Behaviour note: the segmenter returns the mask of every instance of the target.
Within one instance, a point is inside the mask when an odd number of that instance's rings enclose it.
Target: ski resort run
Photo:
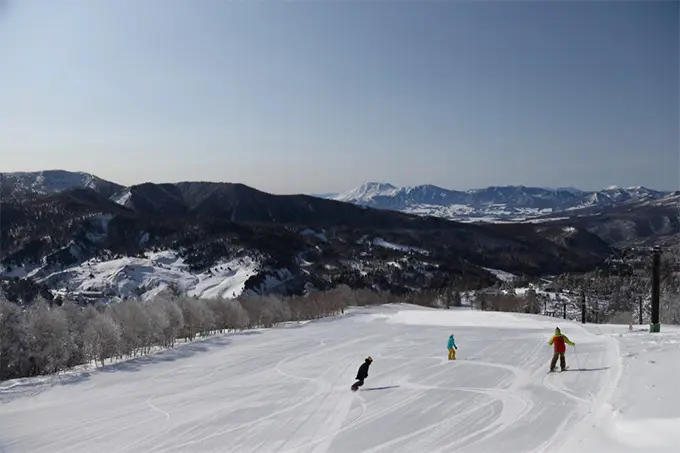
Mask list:
[[[680,437],[680,398],[674,378],[680,370],[680,329],[664,326],[663,334],[649,334],[644,328],[629,330],[627,326],[583,325],[539,316],[472,311],[468,309],[440,310],[398,304],[378,307],[349,309],[341,316],[304,323],[216,336],[146,357],[107,366],[93,372],[72,372],[49,378],[31,378],[0,383],[0,450],[4,452],[206,452],[340,452],[345,453],[430,452],[583,453],[676,452]],[[552,349],[547,343],[557,324],[576,346],[567,350],[567,372],[547,373]],[[364,386],[356,393],[349,391],[358,367],[369,354],[374,359]],[[454,333],[458,348],[456,360],[448,361],[445,341]]]
[[[219,263],[200,273],[192,272],[182,258],[174,251],[146,252],[143,257],[126,257],[105,261],[93,259],[76,266],[41,277],[37,279],[52,288],[58,288],[55,294],[93,294],[99,297],[139,297],[143,300],[149,300],[171,284],[176,285],[178,289],[192,297],[211,299],[218,298],[234,298],[240,296],[244,291],[246,281],[257,272],[257,263],[253,258],[245,257]],[[276,285],[278,281],[269,283]]]

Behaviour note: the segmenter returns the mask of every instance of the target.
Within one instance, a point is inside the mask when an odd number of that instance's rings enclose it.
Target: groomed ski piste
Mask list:
[[[343,316],[267,329],[220,335],[145,357],[86,372],[0,383],[0,452],[78,452],[340,452],[344,453],[527,452],[584,453],[591,452],[677,452],[680,444],[680,395],[676,383],[680,365],[680,329],[662,325],[662,333],[650,334],[641,326],[582,325],[554,318],[459,309],[446,311],[399,304],[347,310]],[[577,344],[567,352],[568,372],[547,373],[552,350],[547,343],[556,325]],[[356,393],[349,391],[358,367],[369,354],[374,358],[365,385]],[[447,361],[446,339],[453,332],[458,348],[456,361]]]

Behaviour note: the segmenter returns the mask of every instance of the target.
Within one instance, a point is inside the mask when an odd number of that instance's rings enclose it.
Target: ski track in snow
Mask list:
[[[621,374],[616,339],[592,334],[577,325],[563,323],[565,332],[578,344],[578,364],[588,370],[581,373],[572,349],[567,356],[572,372],[546,374],[552,350],[546,343],[556,321],[527,318],[526,328],[516,319],[504,324],[498,313],[499,327],[491,322],[472,327],[465,311],[441,311],[436,325],[400,322],[412,312],[414,320],[429,310],[402,305],[360,309],[353,315],[307,323],[303,327],[260,330],[247,335],[228,335],[190,344],[138,361],[125,362],[27,397],[17,397],[0,404],[0,452],[106,452],[239,452],[306,453],[339,452],[392,453],[403,452],[554,452],[569,435],[580,436],[589,423],[606,412],[606,404]],[[374,358],[365,386],[356,393],[349,391],[359,365],[368,354]],[[456,361],[446,360],[445,340],[453,328],[459,348]],[[461,317],[461,326],[455,327],[457,315]],[[442,327],[450,319],[454,327]]]

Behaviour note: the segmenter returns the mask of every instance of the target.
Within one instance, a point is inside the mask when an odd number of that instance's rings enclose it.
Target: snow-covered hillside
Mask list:
[[[411,252],[422,254],[427,254],[430,253],[426,250],[414,247],[397,244],[386,241],[381,238],[375,238],[372,243],[376,246],[408,253]]]
[[[190,296],[196,296],[200,298],[235,298],[243,293],[246,280],[257,273],[258,261],[249,257],[240,258],[226,262],[219,263],[202,273],[194,273],[179,255],[173,251],[147,252],[143,258],[135,257],[126,257],[105,261],[95,259],[87,261],[80,265],[41,277],[37,276],[36,280],[46,284],[58,294],[66,295],[93,294],[106,297],[140,297],[145,300],[151,298],[172,284]]]
[[[628,453],[646,449],[666,453],[678,451],[680,419],[680,393],[676,392],[674,377],[680,369],[680,330],[664,326],[661,335],[628,330],[626,326],[584,326],[562,321],[559,327],[578,345],[568,351],[569,372],[547,374],[552,349],[546,344],[557,320],[533,316],[463,310],[440,311],[401,305],[349,310],[344,316],[294,326],[219,336],[145,358],[109,366],[97,372],[0,383],[0,444],[4,452],[104,451],[117,452],[351,452],[470,452]],[[368,354],[375,358],[364,386],[357,394],[349,390],[359,365]],[[451,332],[456,336],[458,359],[448,362],[444,343]]]

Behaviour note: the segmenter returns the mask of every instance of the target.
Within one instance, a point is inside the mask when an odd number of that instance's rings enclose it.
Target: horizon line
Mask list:
[[[584,193],[589,193],[620,189],[624,190],[643,189],[664,193],[671,193],[680,191],[680,189],[671,190],[657,189],[641,185],[624,186],[613,184],[598,189],[588,190],[572,186],[547,186],[518,184],[490,185],[467,189],[453,189],[440,186],[431,183],[396,185],[389,182],[372,180],[364,182],[349,189],[341,191],[328,191],[311,193],[299,192],[293,194],[316,196],[329,196],[340,195],[368,185],[387,185],[393,187],[397,190],[429,186],[452,192],[468,192],[484,190],[495,188],[516,188],[537,189],[553,191],[576,191]],[[95,173],[81,170],[69,170],[61,168],[26,171],[0,171],[0,175],[21,174],[27,175],[51,172],[60,172],[74,174],[80,174],[92,176],[100,180],[121,186],[123,188],[128,188],[145,184],[170,184],[193,183],[228,184],[240,184],[261,191],[276,194],[272,192],[268,192],[243,182],[204,180],[199,179],[155,182],[148,180],[129,185],[119,183],[113,180],[102,177]]]

